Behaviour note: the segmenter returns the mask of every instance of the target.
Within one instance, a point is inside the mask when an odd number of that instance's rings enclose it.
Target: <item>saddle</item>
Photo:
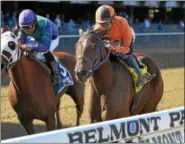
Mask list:
[[[137,93],[147,84],[152,80],[154,76],[153,75],[151,79],[151,75],[147,70],[147,66],[136,58],[135,56],[135,58],[138,64],[141,71],[142,75],[144,79],[144,86],[142,87],[137,87],[137,85],[136,85],[139,79],[139,77],[135,69],[129,66],[122,58],[118,57],[117,59],[122,63],[120,64],[123,64],[131,74],[132,77],[134,82],[135,93]]]

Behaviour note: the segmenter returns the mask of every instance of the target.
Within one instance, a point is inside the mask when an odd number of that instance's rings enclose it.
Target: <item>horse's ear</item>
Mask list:
[[[13,31],[12,29],[13,34],[17,36],[19,31],[19,26],[17,24],[13,29]]]
[[[84,32],[80,27],[79,32],[79,33],[81,37],[84,33]]]

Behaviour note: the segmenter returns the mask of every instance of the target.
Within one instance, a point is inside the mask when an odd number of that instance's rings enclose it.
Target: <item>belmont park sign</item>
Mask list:
[[[157,112],[125,118],[108,121],[76,127],[59,130],[48,132],[27,136],[1,141],[1,143],[40,143],[106,143],[114,142],[125,143],[125,142],[136,143],[184,143],[184,107],[181,107],[173,109]]]
[[[183,110],[175,112],[170,112],[165,114],[166,120],[161,118],[165,116],[164,115],[160,116],[151,115],[133,120],[129,119],[119,123],[115,122],[116,123],[108,124],[106,127],[100,124],[100,126],[95,128],[93,127],[83,131],[77,131],[73,133],[68,133],[69,142],[72,143],[77,143],[75,142],[82,143],[92,143],[113,142],[127,142],[154,143],[184,143],[184,130],[179,128],[179,127],[184,125],[184,108]],[[169,132],[163,131],[163,129],[171,129]],[[146,135],[149,134],[151,135]]]

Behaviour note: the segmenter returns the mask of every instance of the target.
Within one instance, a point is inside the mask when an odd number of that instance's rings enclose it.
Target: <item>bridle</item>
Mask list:
[[[96,51],[96,55],[94,60],[92,61],[88,58],[85,56],[84,56],[77,58],[77,61],[83,59],[84,59],[90,64],[91,68],[87,73],[88,73],[87,76],[87,78],[94,74],[95,71],[104,63],[109,59],[109,57],[111,49],[108,52],[108,54],[106,54],[105,58],[104,55],[105,50],[103,49],[104,47],[102,39],[99,37],[101,36],[94,32],[86,32],[83,36],[83,37],[89,35],[90,35],[96,38],[98,45],[97,43]],[[98,64],[97,62],[98,58],[101,53],[101,60]]]
[[[16,51],[15,53],[16,53],[13,57],[12,52],[13,50],[9,48],[8,49],[4,49],[1,54],[1,55],[7,62],[7,64],[5,68],[3,68],[9,70],[7,69],[12,68],[16,63],[18,59],[19,61],[19,59],[21,55],[21,48],[20,50],[17,46],[15,47]],[[16,37],[12,34],[10,35],[14,38]]]

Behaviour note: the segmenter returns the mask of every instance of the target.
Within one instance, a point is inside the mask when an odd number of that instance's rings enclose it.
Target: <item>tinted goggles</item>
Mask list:
[[[20,25],[20,28],[23,29],[30,29],[34,27],[35,27],[36,23],[32,23],[34,24],[26,25]]]
[[[34,27],[36,25],[30,25],[28,26],[20,26],[22,30],[23,29],[30,29]]]

